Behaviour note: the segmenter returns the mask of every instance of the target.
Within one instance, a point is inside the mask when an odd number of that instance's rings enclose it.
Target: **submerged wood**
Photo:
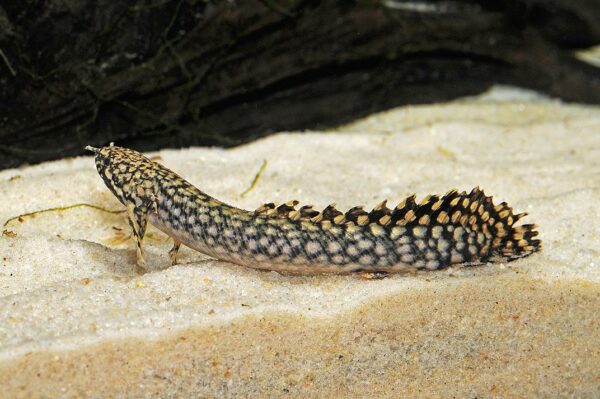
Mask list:
[[[568,101],[600,103],[600,81],[598,69],[574,58],[574,50],[600,43],[600,8],[590,2],[510,1],[490,6],[487,1],[421,2],[372,1],[358,2],[288,0],[284,1],[205,2],[183,1],[134,2],[92,1],[24,1],[0,4],[0,168],[83,153],[84,144],[103,145],[111,141],[141,150],[194,145],[232,146],[275,131],[332,127],[378,111],[405,104],[434,102],[480,92],[494,83],[511,84],[535,89]]]

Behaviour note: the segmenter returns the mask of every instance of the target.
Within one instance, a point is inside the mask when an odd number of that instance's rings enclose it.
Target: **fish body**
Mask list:
[[[387,208],[386,200],[368,212],[356,206],[343,214],[332,205],[319,212],[308,206],[298,207],[298,200],[279,205],[268,203],[253,211],[243,210],[220,201],[203,192],[169,169],[133,150],[115,146],[99,148],[86,147],[96,153],[95,161],[98,172],[109,189],[127,209],[128,218],[137,246],[138,265],[143,269],[145,264],[142,252],[142,242],[148,221],[174,239],[174,245],[170,253],[173,264],[181,244],[215,258],[248,267],[304,274],[370,272],[389,273],[422,269],[435,270],[458,264],[471,265],[489,262],[506,262],[532,254],[542,246],[533,224],[515,225],[525,214],[515,214],[505,202],[497,205],[477,187],[469,193],[452,190],[443,196],[432,195],[417,204],[413,195],[391,209]]]

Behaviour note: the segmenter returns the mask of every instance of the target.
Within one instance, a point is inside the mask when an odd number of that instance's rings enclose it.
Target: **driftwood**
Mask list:
[[[157,0],[118,1],[108,0],[0,1],[0,168],[80,154],[85,144],[102,145],[111,141],[141,150],[194,145],[232,146],[275,131],[328,127],[401,104],[434,102],[483,91],[495,82],[533,88],[571,102],[600,103],[600,70],[573,57],[574,50],[600,44],[600,7],[597,1],[522,0],[500,1],[367,1],[247,0],[243,1]]]

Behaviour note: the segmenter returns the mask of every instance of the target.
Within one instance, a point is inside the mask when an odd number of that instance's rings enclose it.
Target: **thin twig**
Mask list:
[[[250,186],[244,192],[240,194],[240,197],[245,197],[248,193],[254,189],[263,173],[267,166],[268,162],[265,158],[259,170],[255,176]]]
[[[13,77],[15,77],[17,73],[16,72],[16,71],[12,66],[8,58],[2,50],[1,48],[0,51],[0,58],[1,56],[7,66]]]
[[[294,13],[282,6],[277,3],[277,1],[267,0],[260,0],[261,3],[266,7],[276,12],[286,16],[289,17],[296,17],[295,13]]]
[[[11,222],[18,219],[30,216],[36,216],[43,213],[68,210],[81,207],[86,207],[98,210],[109,213],[116,214],[125,212],[125,210],[109,210],[96,205],[89,204],[85,203],[76,204],[64,207],[60,207],[50,208],[38,211],[23,214],[13,217],[9,219],[4,223],[3,227],[5,227]]]

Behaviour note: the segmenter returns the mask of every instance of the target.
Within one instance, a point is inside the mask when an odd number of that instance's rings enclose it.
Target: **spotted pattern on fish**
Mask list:
[[[88,150],[95,152],[95,161],[98,172],[111,192],[126,206],[129,221],[137,247],[137,264],[142,269],[146,268],[142,250],[142,242],[148,221],[174,239],[174,246],[168,254],[175,265],[178,248],[182,244],[215,258],[254,268],[308,274],[327,273],[376,272],[387,273],[418,269],[437,270],[456,264],[472,265],[488,262],[506,262],[532,254],[541,248],[541,241],[535,238],[538,234],[533,224],[515,225],[526,213],[515,214],[505,202],[497,205],[477,187],[469,193],[452,190],[443,196],[429,195],[418,204],[412,195],[390,210],[385,200],[368,213],[361,207],[354,207],[344,213],[331,204],[321,211],[293,200],[282,204],[266,203],[254,211],[248,211],[231,206],[206,194],[169,169],[133,150],[115,146],[96,148],[87,146]]]

